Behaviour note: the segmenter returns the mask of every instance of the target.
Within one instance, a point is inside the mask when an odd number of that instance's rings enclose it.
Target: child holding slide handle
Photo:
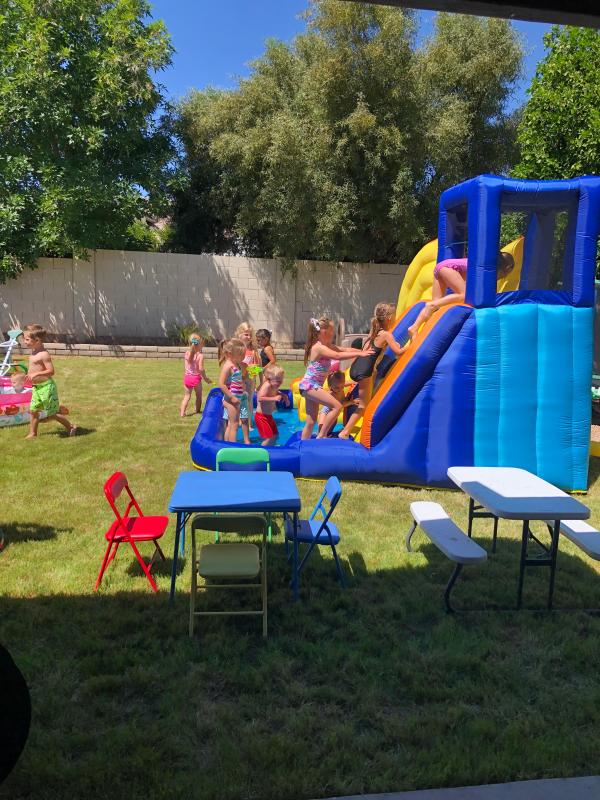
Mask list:
[[[304,397],[306,406],[306,422],[301,435],[302,440],[310,439],[317,421],[319,405],[327,405],[330,410],[323,420],[317,439],[325,438],[333,427],[341,409],[341,403],[329,392],[322,387],[331,369],[333,359],[352,359],[362,355],[373,355],[373,349],[361,350],[357,348],[340,348],[332,344],[335,332],[332,321],[325,316],[318,319],[313,318],[309,321],[304,362],[306,366],[306,372],[299,384],[300,394]]]
[[[354,361],[350,369],[350,378],[358,384],[357,408],[351,415],[343,429],[339,434],[339,438],[345,439],[349,437],[352,430],[362,416],[373,392],[373,374],[377,363],[385,347],[389,346],[395,355],[399,356],[407,350],[408,345],[401,346],[396,341],[391,331],[395,321],[395,308],[389,303],[378,303],[375,308],[371,323],[370,332],[365,344],[364,353]],[[371,354],[366,353],[370,350]]]
[[[467,259],[451,258],[441,261],[436,265],[433,275],[432,300],[426,303],[413,324],[408,329],[409,336],[413,340],[421,325],[428,319],[440,308],[453,302],[464,302],[465,298],[467,266]],[[501,251],[498,256],[497,267],[497,275],[499,279],[507,276],[514,267],[514,260],[512,255]],[[451,293],[447,295],[449,289]]]

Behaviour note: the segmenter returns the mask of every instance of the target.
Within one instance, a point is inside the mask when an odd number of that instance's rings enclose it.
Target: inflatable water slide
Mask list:
[[[269,449],[272,469],[292,471],[296,476],[322,478],[335,474],[342,479],[421,486],[448,487],[447,468],[453,465],[508,466],[523,467],[567,490],[586,490],[590,431],[594,281],[600,220],[600,177],[555,181],[521,181],[484,174],[444,192],[440,201],[437,253],[433,244],[428,245],[420,266],[406,276],[399,300],[400,315],[393,333],[399,342],[422,308],[423,300],[413,303],[410,291],[424,293],[415,283],[415,277],[425,280],[425,265],[451,257],[468,258],[465,302],[445,306],[423,325],[407,351],[396,360],[388,352],[381,364],[389,368],[366,410],[359,440],[301,440],[298,429]],[[199,468],[214,469],[216,452],[227,444],[222,441],[222,394],[213,388],[190,448],[193,462]],[[525,226],[525,237],[515,243],[515,260],[522,266],[502,285],[496,275],[502,217],[517,213]]]

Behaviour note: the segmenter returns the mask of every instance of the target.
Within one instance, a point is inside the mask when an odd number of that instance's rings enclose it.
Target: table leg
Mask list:
[[[298,601],[299,597],[299,587],[298,564],[298,540],[297,536],[298,530],[298,516],[297,512],[294,512],[293,519],[293,576],[292,580],[293,582],[293,597],[294,601]]]
[[[472,536],[472,529],[474,509],[475,504],[473,498],[469,498],[469,503],[468,526],[468,535],[470,539]]]
[[[550,566],[551,570],[550,577],[548,601],[548,610],[552,609],[554,587],[556,566],[559,542],[560,526],[560,520],[555,520],[553,528],[551,549],[550,556]]]
[[[184,523],[185,516],[183,512],[178,512],[177,516],[175,538],[172,566],[169,602],[172,603],[174,599],[176,578],[177,574],[177,565],[179,544],[180,532],[181,528]]]
[[[520,565],[517,600],[517,609],[521,609],[522,599],[522,595],[524,576],[527,554],[527,548],[529,533],[529,524],[528,520],[523,520],[522,529],[522,537],[520,559]]]
[[[180,546],[179,555],[183,558],[185,554],[185,536],[186,514],[183,515],[182,523],[180,527]]]

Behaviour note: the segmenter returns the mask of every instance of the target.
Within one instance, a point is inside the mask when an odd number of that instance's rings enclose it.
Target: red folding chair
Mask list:
[[[151,569],[157,552],[164,561],[165,557],[158,543],[158,539],[163,535],[169,522],[169,518],[165,516],[145,516],[129,487],[126,477],[122,472],[115,472],[106,482],[104,486],[104,494],[115,515],[116,519],[104,536],[108,543],[94,590],[97,591],[106,568],[115,557],[120,544],[126,542],[130,544],[141,567],[152,587],[153,591],[157,592],[157,586],[151,574]],[[153,541],[155,549],[150,562],[147,567],[138,549],[137,542]],[[119,512],[116,503],[124,489],[128,493],[129,501],[123,514]],[[133,508],[138,515],[129,516]]]

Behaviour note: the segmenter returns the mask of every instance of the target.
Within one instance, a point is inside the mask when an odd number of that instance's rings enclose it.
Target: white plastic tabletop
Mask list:
[[[499,518],[525,520],[553,520],[588,519],[591,511],[582,503],[553,485],[524,469],[508,467],[450,467],[447,472],[450,479],[464,492]]]

